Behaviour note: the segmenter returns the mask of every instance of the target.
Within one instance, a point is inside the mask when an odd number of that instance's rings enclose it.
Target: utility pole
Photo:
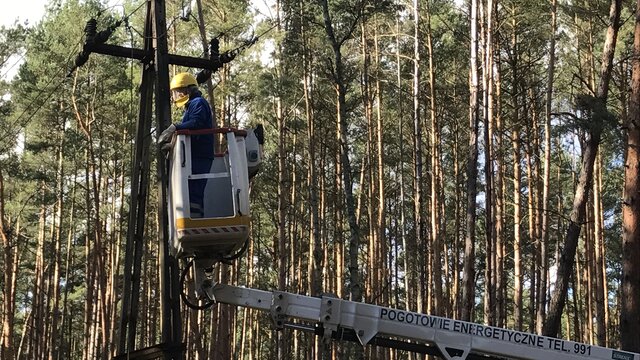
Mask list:
[[[170,236],[168,232],[167,192],[168,181],[165,155],[158,149],[152,149],[151,130],[153,98],[155,93],[156,136],[171,123],[170,115],[169,64],[204,69],[197,76],[199,84],[207,81],[211,74],[235,57],[235,52],[219,54],[217,38],[212,40],[209,59],[168,54],[165,0],[147,0],[143,49],[129,48],[105,43],[113,31],[120,25],[120,21],[104,31],[98,32],[95,19],[89,20],[85,28],[85,43],[82,51],[76,58],[74,70],[85,63],[91,53],[97,53],[140,60],[142,64],[142,81],[140,87],[139,117],[136,130],[136,147],[132,171],[129,223],[127,233],[123,282],[122,304],[117,355],[114,359],[155,359],[184,360],[185,345],[182,341],[182,323],[180,307],[179,271],[177,259],[170,250]],[[136,335],[140,289],[141,261],[144,248],[144,233],[150,177],[150,155],[155,151],[158,167],[156,183],[159,201],[158,207],[160,220],[159,247],[162,343],[145,348],[136,350]]]
[[[146,203],[148,196],[150,169],[150,160],[151,140],[150,136],[153,93],[153,84],[155,80],[155,69],[149,61],[143,62],[142,79],[140,88],[139,119],[137,124],[135,141],[136,147],[132,169],[130,207],[125,256],[123,291],[118,347],[118,354],[125,354],[135,348],[135,342],[140,286],[141,263],[144,237]],[[151,20],[151,6],[148,4],[144,36],[144,52],[149,53],[153,50]]]
[[[158,198],[162,200],[158,206],[158,215],[160,219],[159,234],[160,245],[159,250],[161,289],[161,315],[162,341],[165,346],[164,359],[184,359],[184,348],[182,344],[182,326],[180,310],[179,270],[177,260],[170,250],[169,244],[170,238],[168,232],[167,195],[168,184],[166,160],[163,151],[156,151],[157,159],[157,170]],[[170,104],[169,73],[167,35],[165,11],[165,5],[163,0],[155,0],[151,2],[154,46],[154,60],[156,79],[156,99],[155,103],[156,123],[156,136],[159,136],[161,129],[166,129],[171,123],[170,117],[171,111]]]

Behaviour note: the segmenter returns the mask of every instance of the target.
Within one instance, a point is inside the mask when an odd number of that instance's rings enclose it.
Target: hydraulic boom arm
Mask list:
[[[216,302],[262,310],[270,312],[276,328],[282,328],[288,319],[297,319],[320,325],[325,339],[331,339],[338,332],[352,330],[362,345],[377,343],[377,338],[391,338],[434,346],[440,351],[438,355],[448,360],[459,360],[483,358],[488,359],[492,358],[561,360],[584,359],[613,360],[640,360],[640,354],[632,353],[565,340],[445,318],[334,298],[325,296],[318,298],[277,291],[273,292],[218,284],[213,290]]]

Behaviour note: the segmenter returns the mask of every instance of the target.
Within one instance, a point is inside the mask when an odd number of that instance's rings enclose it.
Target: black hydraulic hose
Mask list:
[[[185,286],[184,286],[188,272],[193,266],[194,262],[194,258],[191,258],[181,273],[179,285],[181,289],[181,297],[183,301],[189,308],[197,310],[205,310],[209,308],[215,304],[215,301],[210,300],[202,305],[198,305],[193,303],[185,292]],[[237,259],[245,253],[248,247],[250,239],[248,236],[241,249],[234,254],[227,256],[221,256],[218,260],[222,262],[228,264],[232,261]]]
[[[250,237],[247,237],[247,238],[243,244],[242,248],[237,252],[234,254],[226,256],[222,256],[222,261],[225,262],[229,262],[237,259],[245,253],[248,247],[250,239]]]
[[[191,302],[188,296],[185,292],[185,288],[184,284],[186,279],[187,274],[192,267],[194,262],[193,257],[187,264],[183,270],[180,279],[181,297],[184,303],[190,308],[196,310],[205,310],[209,308],[215,304],[215,301],[210,300],[202,305],[198,305]]]

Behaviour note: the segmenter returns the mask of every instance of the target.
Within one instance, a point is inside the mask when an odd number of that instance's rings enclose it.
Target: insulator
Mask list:
[[[85,35],[87,39],[92,39],[95,37],[97,29],[97,20],[93,18],[91,18],[86,24],[84,31]]]
[[[228,63],[234,59],[236,55],[235,53],[225,52],[220,57],[220,62],[224,64],[224,63]]]
[[[117,21],[106,29],[96,34],[95,41],[97,43],[102,43],[106,42],[113,33],[122,23],[122,21],[118,20],[120,21]]]
[[[95,42],[101,44],[105,42],[111,36],[112,32],[109,28],[98,33],[95,38]]]
[[[205,69],[197,73],[196,78],[198,84],[202,84],[206,82],[211,76],[211,70]]]
[[[74,62],[76,67],[80,67],[84,65],[88,60],[89,56],[89,52],[81,51],[76,57]]]
[[[219,39],[217,38],[213,38],[210,42],[210,46],[211,58],[216,58],[220,55],[219,44],[220,46]]]

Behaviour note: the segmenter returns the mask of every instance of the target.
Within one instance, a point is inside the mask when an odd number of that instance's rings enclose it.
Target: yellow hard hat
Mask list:
[[[170,83],[170,89],[173,90],[175,89],[187,87],[191,85],[197,85],[197,82],[195,77],[189,73],[183,72],[184,73],[179,73],[175,75],[172,79]]]

